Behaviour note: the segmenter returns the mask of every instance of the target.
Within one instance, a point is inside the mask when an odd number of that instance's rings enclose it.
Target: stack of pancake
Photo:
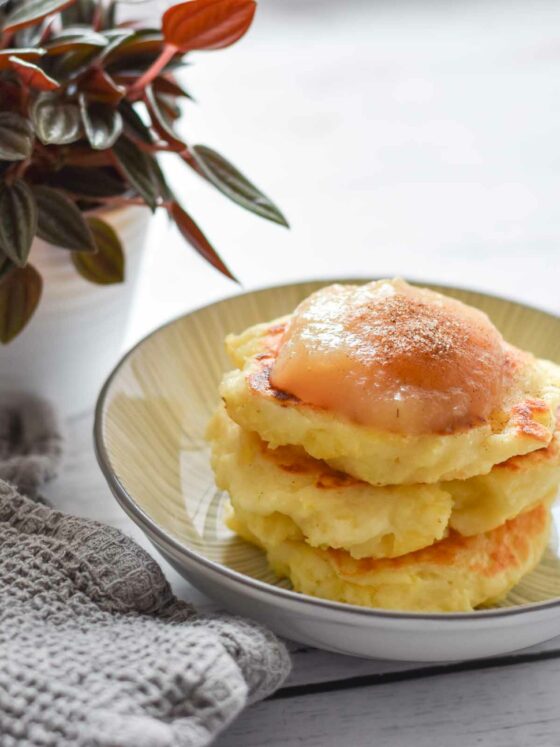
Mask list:
[[[548,542],[551,506],[560,482],[560,433],[555,430],[560,399],[560,367],[508,345],[484,314],[453,299],[393,279],[360,286],[330,286],[310,296],[292,314],[227,338],[227,349],[236,368],[224,376],[220,389],[222,401],[208,428],[217,486],[229,492],[232,508],[229,524],[239,535],[264,549],[274,572],[289,579],[298,592],[361,606],[412,611],[466,611],[498,601],[539,562]]]

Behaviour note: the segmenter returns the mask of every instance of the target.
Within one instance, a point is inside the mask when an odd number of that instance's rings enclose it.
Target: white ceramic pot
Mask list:
[[[69,252],[37,239],[32,246],[30,261],[41,272],[44,284],[42,297],[35,315],[20,335],[7,345],[0,346],[0,393],[27,392],[48,398],[65,416],[81,413],[92,407],[104,379],[118,358],[127,328],[129,313],[138,276],[151,212],[139,205],[106,212],[103,217],[117,232],[124,246],[126,258],[125,283],[106,286],[93,284],[83,279],[75,270]]]

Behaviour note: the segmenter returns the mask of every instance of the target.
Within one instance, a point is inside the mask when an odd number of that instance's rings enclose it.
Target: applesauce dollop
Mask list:
[[[448,433],[485,422],[502,401],[506,352],[503,338],[484,313],[460,302],[429,290],[416,288],[398,279],[373,282],[362,286],[331,285],[313,294],[297,307],[283,336],[270,376],[271,386],[296,397],[303,402],[343,415],[355,422],[388,431],[407,434]]]

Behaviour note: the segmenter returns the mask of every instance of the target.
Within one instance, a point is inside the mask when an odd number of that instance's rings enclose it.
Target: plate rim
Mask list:
[[[141,346],[164,330],[200,312],[235,299],[274,290],[289,289],[311,283],[360,283],[381,279],[365,275],[360,277],[340,278],[312,278],[263,286],[242,292],[224,296],[179,315],[155,328],[144,336],[122,355],[107,377],[99,393],[95,407],[93,432],[94,450],[101,471],[118,503],[149,538],[153,535],[164,545],[169,545],[181,556],[209,571],[242,586],[247,586],[265,595],[311,608],[380,620],[444,622],[466,622],[517,617],[560,608],[560,596],[555,599],[527,604],[522,606],[476,610],[469,612],[412,612],[363,607],[321,598],[268,584],[206,557],[186,546],[156,523],[128,492],[114,471],[103,436],[104,416],[109,392],[121,369]],[[455,285],[407,278],[407,282],[417,285],[427,285],[437,288],[473,293],[491,299],[507,302],[544,315],[558,322],[560,317],[548,310],[503,296]]]

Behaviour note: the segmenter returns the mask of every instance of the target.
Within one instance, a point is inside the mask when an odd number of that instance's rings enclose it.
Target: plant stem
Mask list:
[[[131,87],[128,92],[129,95],[136,96],[158,75],[178,51],[175,46],[166,44],[158,57],[150,67],[144,73]]]
[[[31,159],[25,159],[18,162],[14,167],[12,173],[12,177],[14,180],[22,177],[27,169],[31,163]]]

